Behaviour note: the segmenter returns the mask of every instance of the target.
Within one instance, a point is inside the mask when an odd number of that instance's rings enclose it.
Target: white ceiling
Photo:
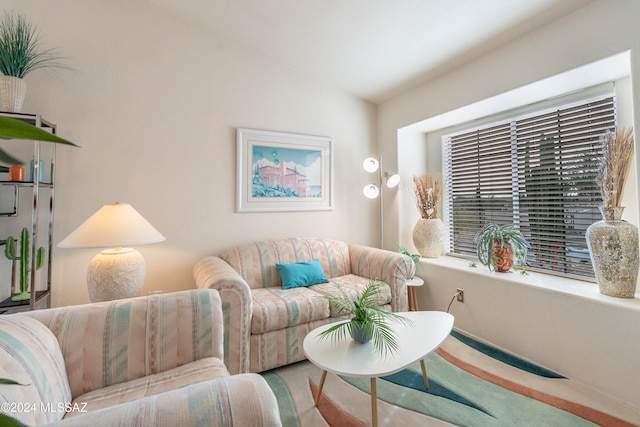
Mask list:
[[[512,40],[578,9],[595,0],[180,0],[147,0],[152,4],[165,9],[198,25],[206,26],[216,34],[232,40],[259,54],[282,63],[288,67],[324,81],[376,104],[478,57]]]

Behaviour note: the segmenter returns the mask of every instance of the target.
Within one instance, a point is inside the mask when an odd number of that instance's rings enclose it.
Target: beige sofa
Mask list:
[[[30,425],[52,424],[86,426],[179,426],[194,425],[221,426],[244,425],[281,426],[276,398],[263,378],[257,374],[230,375],[223,363],[223,341],[221,299],[215,290],[192,290],[116,301],[50,309],[4,316],[0,316],[0,378],[12,379],[26,385],[0,385],[0,405],[2,412]]]
[[[225,363],[231,373],[260,372],[305,359],[302,343],[307,333],[318,326],[341,319],[334,307],[330,307],[322,293],[336,291],[334,284],[339,284],[354,296],[366,286],[372,278],[386,283],[379,293],[379,304],[393,311],[406,311],[408,306],[406,281],[414,275],[415,266],[410,258],[399,253],[358,245],[349,245],[338,240],[315,238],[289,238],[257,242],[234,247],[218,255],[204,258],[195,265],[193,273],[198,288],[212,288],[218,290],[222,300],[224,316]],[[327,279],[332,282],[283,290],[281,278],[276,265],[309,261],[318,260]]]

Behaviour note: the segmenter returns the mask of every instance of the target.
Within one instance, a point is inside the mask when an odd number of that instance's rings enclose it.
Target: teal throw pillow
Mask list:
[[[283,288],[288,289],[298,287],[304,287],[322,283],[329,283],[318,260],[315,260],[307,262],[300,262],[288,264],[275,264],[282,280]]]

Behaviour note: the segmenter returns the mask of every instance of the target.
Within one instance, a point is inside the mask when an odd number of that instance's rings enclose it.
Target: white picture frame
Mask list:
[[[245,212],[317,211],[333,209],[332,192],[333,176],[333,160],[332,155],[333,139],[329,137],[277,132],[242,128],[237,128],[237,195],[236,212]]]

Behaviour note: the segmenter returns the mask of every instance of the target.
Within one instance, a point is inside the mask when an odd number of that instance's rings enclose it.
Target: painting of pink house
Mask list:
[[[332,138],[244,129],[238,129],[238,187],[237,212],[293,211],[298,210],[332,210]]]

